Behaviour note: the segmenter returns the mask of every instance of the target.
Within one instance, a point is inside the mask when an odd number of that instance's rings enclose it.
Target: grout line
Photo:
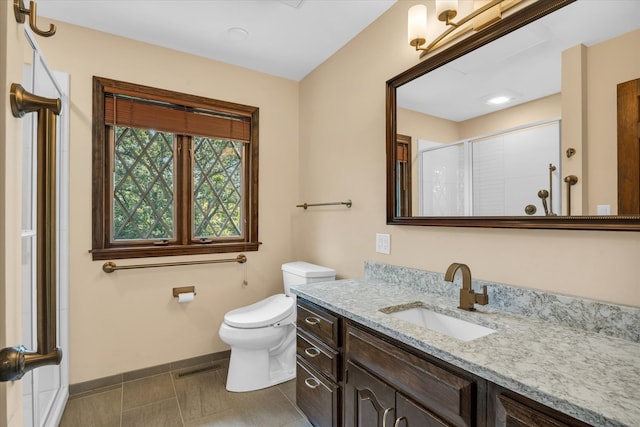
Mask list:
[[[120,427],[122,427],[123,419],[123,411],[124,393],[124,384],[123,381],[120,385],[121,393],[121,399],[120,418]]]
[[[308,422],[308,419],[306,415],[297,405],[295,401],[292,401],[286,393],[279,387],[283,384],[279,384],[275,386],[278,390],[293,407],[300,415],[302,418]],[[292,379],[294,380],[289,380],[292,381],[296,381],[296,379]]]
[[[174,392],[174,394],[177,404],[180,417],[183,427],[186,425],[183,414],[182,415],[182,410],[179,399],[178,399],[176,387],[174,377],[174,371],[170,369],[170,376]]]

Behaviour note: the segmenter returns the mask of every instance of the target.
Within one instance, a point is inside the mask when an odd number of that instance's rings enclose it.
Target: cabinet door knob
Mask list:
[[[306,348],[304,351],[307,356],[314,358],[312,357],[317,357],[321,353],[319,349],[314,347],[309,347],[311,348]]]
[[[320,319],[319,319],[316,317],[306,317],[305,320],[306,323],[312,325],[316,325],[320,323]]]
[[[304,380],[305,385],[310,388],[313,389],[317,388],[320,384],[320,383],[316,378],[312,377],[311,377]]]

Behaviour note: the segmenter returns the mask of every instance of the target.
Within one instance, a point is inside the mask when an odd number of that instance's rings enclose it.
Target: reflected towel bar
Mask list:
[[[167,263],[145,264],[118,266],[112,261],[105,262],[102,267],[103,271],[106,273],[111,273],[117,270],[123,270],[145,268],[165,267],[174,266],[194,265],[235,262],[242,264],[247,262],[247,257],[243,254],[239,254],[236,258],[228,259],[209,260],[197,261],[173,262]]]
[[[347,201],[343,202],[336,202],[318,203],[310,204],[306,203],[298,205],[295,206],[297,207],[301,207],[305,209],[305,211],[308,207],[321,206],[346,205],[348,209],[352,207],[352,202],[349,198]]]

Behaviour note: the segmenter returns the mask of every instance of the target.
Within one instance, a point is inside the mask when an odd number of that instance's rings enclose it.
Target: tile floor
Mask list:
[[[74,396],[69,399],[59,427],[184,427],[206,426],[245,427],[312,427],[295,404],[295,380],[269,388],[249,393],[230,393],[225,390],[226,364],[216,364],[213,369],[194,372],[194,368],[180,370],[126,382],[120,385]]]

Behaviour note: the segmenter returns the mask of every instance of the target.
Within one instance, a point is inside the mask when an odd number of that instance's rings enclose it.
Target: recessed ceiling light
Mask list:
[[[495,106],[504,104],[512,100],[512,97],[501,95],[500,96],[496,96],[491,98],[486,101],[486,104]]]
[[[234,41],[238,42],[245,41],[247,40],[249,36],[249,32],[243,28],[237,27],[232,27],[228,29],[227,28],[226,34],[227,32],[227,37],[230,41]]]

